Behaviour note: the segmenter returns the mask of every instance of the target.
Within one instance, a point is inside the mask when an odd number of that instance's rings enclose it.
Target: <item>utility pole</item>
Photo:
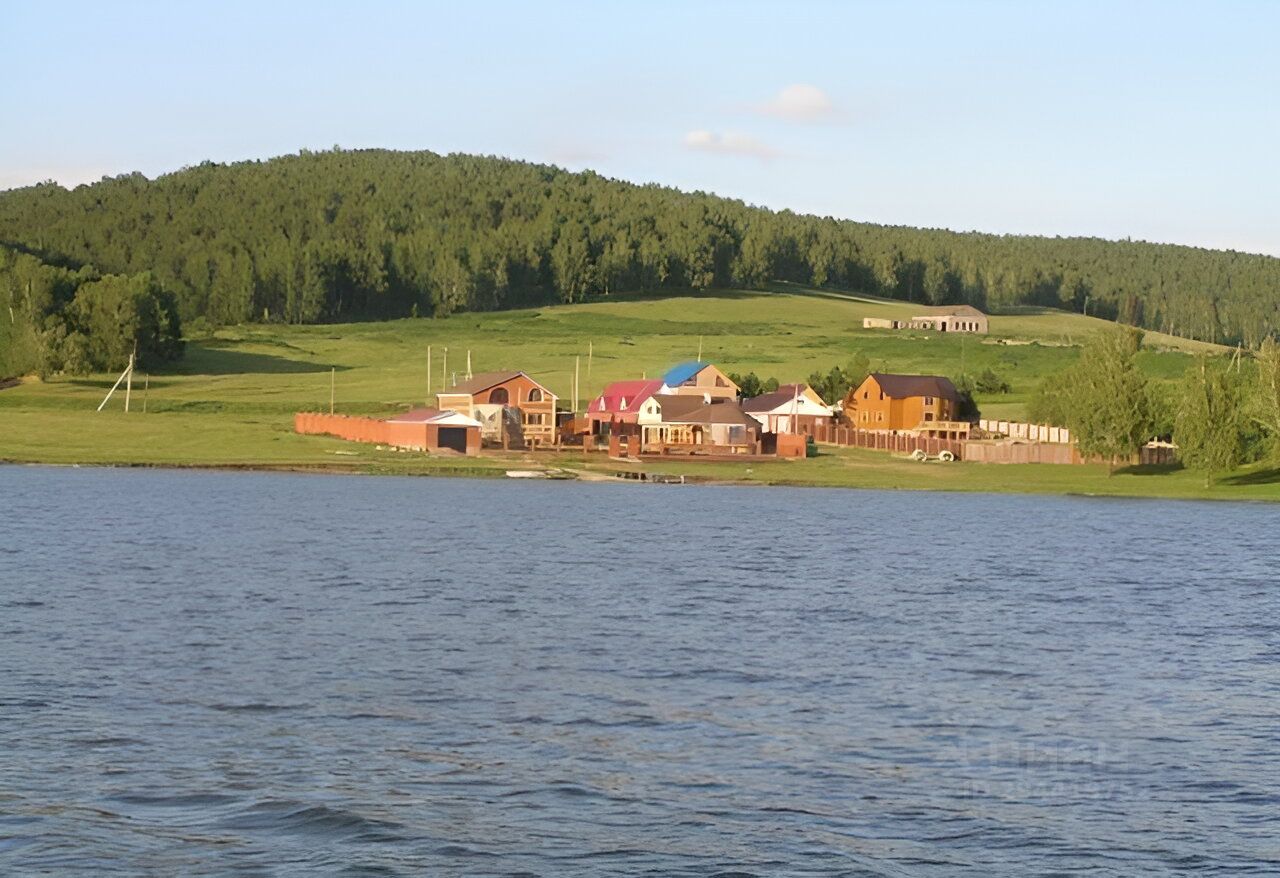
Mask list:
[[[331,375],[330,398],[329,414],[333,416],[335,408],[336,378],[336,367],[331,366]]]
[[[574,417],[576,418],[578,410],[579,394],[579,377],[580,355],[575,357],[575,366],[573,386],[573,407]]]
[[[426,378],[427,398],[426,403],[429,408],[431,405],[432,387],[431,378],[431,362],[432,352],[431,345],[428,345],[427,352],[427,369]]]
[[[591,380],[593,352],[593,342],[589,341],[588,361],[587,374],[588,381]]]
[[[144,373],[144,385],[143,408],[143,414],[147,413],[147,405],[149,386],[149,373]]]
[[[447,365],[447,347],[444,346],[442,356],[442,390],[447,389],[448,370]]]
[[[95,411],[101,412],[121,383],[125,381],[127,377],[131,376],[132,370],[132,356],[129,364],[121,374],[106,395]]]
[[[124,409],[126,413],[130,411],[131,386],[135,355],[130,354],[126,375],[126,386],[125,405]]]
[[[702,360],[703,340],[703,336],[699,336],[698,350],[697,361],[701,362]]]

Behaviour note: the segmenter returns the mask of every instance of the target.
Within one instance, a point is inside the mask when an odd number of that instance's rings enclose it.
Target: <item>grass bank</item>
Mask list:
[[[919,306],[868,297],[785,288],[773,293],[722,292],[682,297],[630,297],[581,305],[366,324],[232,327],[191,342],[184,361],[169,371],[135,379],[132,411],[125,415],[118,396],[102,413],[94,412],[115,375],[27,381],[0,391],[0,459],[16,462],[97,465],[215,466],[296,468],[375,473],[497,475],[509,467],[546,464],[605,474],[619,466],[579,455],[487,456],[478,459],[404,454],[291,432],[295,410],[328,410],[332,368],[337,411],[353,414],[387,414],[428,401],[427,348],[432,349],[432,391],[440,389],[446,347],[448,372],[464,371],[469,350],[473,371],[522,367],[570,402],[575,364],[578,360],[582,405],[609,381],[659,373],[674,362],[702,354],[729,370],[791,380],[847,362],[855,353],[864,353],[878,370],[955,374],[991,369],[1011,382],[1011,394],[978,398],[986,415],[1017,418],[1038,382],[1074,361],[1081,339],[1107,323],[1078,315],[1032,310],[992,318],[992,335],[986,338],[861,329],[863,316],[910,317]],[[1104,467],[1005,466],[920,464],[871,451],[832,448],[814,460],[746,465],[671,460],[628,467],[745,483],[857,487],[1280,500],[1280,474],[1262,469],[1241,472],[1206,492],[1192,473],[1131,470],[1109,477]],[[1157,380],[1174,380],[1204,344],[1152,335],[1140,361]]]

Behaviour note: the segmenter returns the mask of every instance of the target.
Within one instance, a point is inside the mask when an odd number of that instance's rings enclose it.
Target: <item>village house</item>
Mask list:
[[[666,450],[728,454],[755,453],[758,449],[761,430],[759,422],[744,412],[733,400],[721,400],[707,403],[690,396],[663,395],[654,397],[653,403],[661,414],[661,423],[643,425],[642,447],[646,450],[658,452]]]
[[[987,334],[989,330],[989,320],[986,314],[969,305],[958,305],[930,309],[930,313],[912,317],[906,320],[866,317],[863,321],[863,328],[908,329],[916,329],[941,332],[963,332],[979,334]]]
[[[707,403],[718,400],[736,400],[739,394],[739,387],[722,371],[712,364],[700,361],[689,361],[678,364],[665,373],[662,379],[667,388],[666,393],[674,395],[685,395],[702,397]]]
[[[708,405],[702,398],[694,396],[684,396],[672,394],[655,394],[647,400],[639,414],[638,422],[643,448],[661,450],[663,446],[701,444],[706,435],[695,435],[694,424],[687,418],[691,413]]]
[[[455,411],[442,411],[438,409],[421,408],[411,410],[387,419],[387,443],[393,446],[407,449],[432,451],[447,449],[464,454],[477,454],[481,446],[481,422]]]
[[[924,431],[951,430],[957,416],[959,394],[950,379],[939,376],[872,373],[858,387],[851,390],[843,402],[843,417],[853,427],[865,430],[892,431]],[[962,425],[955,425],[954,430],[960,430]]]
[[[744,400],[741,405],[742,410],[757,421],[765,432],[773,433],[812,432],[818,425],[830,423],[834,416],[834,411],[808,383],[780,385],[777,390]]]
[[[619,381],[611,383],[594,399],[587,405],[587,418],[589,422],[591,435],[634,435],[639,433],[639,423],[642,407],[656,394],[662,393],[665,387],[661,379]],[[657,413],[650,411],[651,422],[660,419],[653,416]]]
[[[506,444],[538,446],[554,444],[556,434],[556,395],[522,371],[497,371],[477,374],[436,395],[439,409],[456,411],[481,422],[483,439]]]

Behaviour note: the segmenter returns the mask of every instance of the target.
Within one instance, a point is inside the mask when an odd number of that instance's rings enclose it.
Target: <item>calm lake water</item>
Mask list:
[[[99,874],[984,875],[1278,874],[1280,865],[1280,509],[1268,506],[941,494],[0,467],[0,874]]]

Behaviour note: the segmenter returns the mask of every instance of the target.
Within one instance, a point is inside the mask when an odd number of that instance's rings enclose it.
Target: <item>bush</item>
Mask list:
[[[975,379],[973,388],[976,392],[989,395],[1002,394],[1007,394],[1012,390],[1008,382],[989,368],[987,368]]]

